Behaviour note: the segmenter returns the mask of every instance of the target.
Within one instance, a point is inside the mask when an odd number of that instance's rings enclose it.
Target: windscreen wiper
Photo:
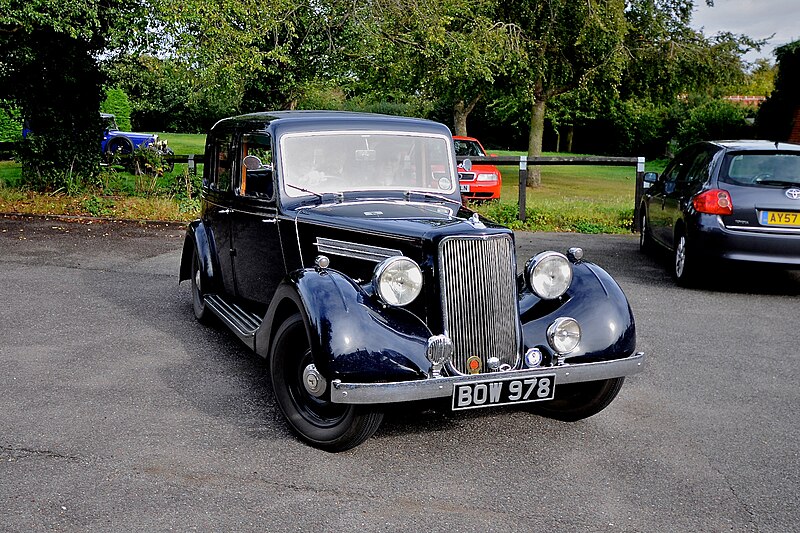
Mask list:
[[[756,179],[755,182],[759,184],[769,185],[784,186],[796,186],[800,185],[800,182],[794,181],[783,180],[773,179]]]
[[[319,193],[288,183],[285,183],[286,186],[300,191],[303,192],[311,194],[317,197],[320,201],[323,199],[323,195]]]
[[[404,194],[406,201],[410,201],[413,195],[419,195],[425,198],[429,198],[441,200],[450,203],[460,203],[452,198],[442,195],[434,193],[422,191],[414,190],[407,190]]]
[[[320,193],[307,189],[294,185],[287,183],[286,182],[286,186],[306,193],[314,195],[318,200],[320,205],[328,202],[341,203],[344,198],[344,194],[341,192],[330,192]]]

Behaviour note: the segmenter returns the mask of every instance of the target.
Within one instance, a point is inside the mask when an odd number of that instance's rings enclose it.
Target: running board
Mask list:
[[[262,322],[263,318],[256,314],[247,311],[235,304],[229,303],[221,297],[215,294],[209,294],[204,297],[204,302],[214,314],[218,317],[251,349],[255,349],[255,334]]]

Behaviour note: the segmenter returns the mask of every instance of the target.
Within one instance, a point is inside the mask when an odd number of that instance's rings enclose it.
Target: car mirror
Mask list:
[[[658,180],[658,174],[655,172],[646,172],[643,176],[643,181],[648,184],[653,184],[657,182]]]
[[[243,163],[245,167],[248,171],[258,170],[262,167],[262,163],[260,159],[256,156],[252,155],[248,155],[243,158]]]
[[[466,171],[471,171],[472,169],[472,163],[470,159],[464,159],[461,164],[460,166]]]

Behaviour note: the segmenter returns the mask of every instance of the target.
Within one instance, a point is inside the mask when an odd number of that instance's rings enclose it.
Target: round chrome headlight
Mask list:
[[[579,324],[575,319],[567,317],[558,317],[547,329],[547,335],[548,343],[555,352],[561,355],[570,353],[576,349],[581,339],[581,330]]]
[[[394,256],[383,261],[376,267],[373,277],[373,286],[375,291],[384,303],[394,306],[403,306],[412,302],[421,292],[423,281],[421,269],[413,260],[403,256]]]
[[[552,299],[557,298],[564,294],[570,286],[573,276],[572,265],[564,255],[557,252],[550,251],[538,254],[530,260],[526,266],[526,271],[531,290],[542,299]]]

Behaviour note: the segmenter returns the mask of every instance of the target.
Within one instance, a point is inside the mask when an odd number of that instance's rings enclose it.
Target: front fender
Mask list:
[[[417,317],[404,309],[385,306],[350,278],[335,270],[304,269],[293,272],[279,286],[256,338],[256,351],[267,358],[271,349],[272,335],[286,317],[298,310],[302,314],[316,367],[326,378],[352,382],[403,381],[426,378],[432,365],[426,357],[427,341],[432,334],[426,325]]]
[[[204,225],[201,220],[195,220],[188,225],[184,241],[179,274],[179,283],[191,278],[192,259],[194,251],[197,250],[200,262],[200,269],[204,284],[209,281],[214,279],[213,257],[211,245]]]
[[[604,361],[626,357],[635,352],[635,322],[628,301],[621,288],[608,273],[597,265],[587,262],[581,262],[573,265],[573,281],[566,295],[559,300],[551,301],[541,300],[528,290],[521,292],[520,305],[525,350],[535,346],[552,357],[553,353],[546,340],[547,327],[558,317],[568,316],[577,320],[581,327],[581,341],[577,349],[566,357],[566,362],[577,363]]]

